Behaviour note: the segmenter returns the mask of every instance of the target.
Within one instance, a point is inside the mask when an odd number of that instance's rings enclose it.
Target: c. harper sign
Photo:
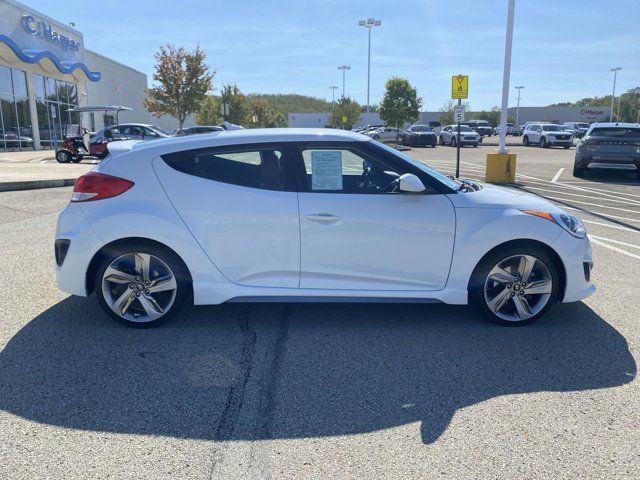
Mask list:
[[[54,31],[51,25],[41,20],[37,20],[31,15],[22,15],[22,26],[26,32],[35,36],[42,38],[51,43],[60,46],[63,51],[69,51],[78,52],[80,48],[80,44],[78,41],[71,39],[65,35]]]

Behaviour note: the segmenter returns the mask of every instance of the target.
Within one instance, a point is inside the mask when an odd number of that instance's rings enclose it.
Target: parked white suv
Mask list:
[[[549,123],[528,124],[523,133],[523,143],[526,147],[532,144],[537,144],[543,148],[547,148],[551,146],[561,146],[567,149],[573,144],[571,133],[564,130],[564,128],[558,125]]]
[[[449,145],[453,147],[457,146],[458,136],[458,129],[457,125],[447,125],[440,131],[439,140],[440,145]],[[468,145],[472,145],[473,147],[477,147],[481,141],[481,136],[466,125],[460,125],[460,146]]]

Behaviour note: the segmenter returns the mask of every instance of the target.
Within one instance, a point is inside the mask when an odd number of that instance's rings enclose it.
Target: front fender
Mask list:
[[[456,234],[451,269],[446,288],[451,292],[447,303],[466,304],[468,300],[468,293],[467,288],[472,274],[476,266],[487,252],[501,244],[516,240],[534,240],[545,244],[552,248],[553,244],[563,232],[560,227],[547,220],[523,213],[516,209],[472,208],[456,208]]]

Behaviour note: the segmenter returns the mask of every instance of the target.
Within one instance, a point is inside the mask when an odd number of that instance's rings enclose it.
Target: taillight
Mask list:
[[[97,172],[90,172],[78,178],[75,184],[70,202],[81,202],[92,201],[114,197],[119,195],[131,188],[135,183],[125,179]]]

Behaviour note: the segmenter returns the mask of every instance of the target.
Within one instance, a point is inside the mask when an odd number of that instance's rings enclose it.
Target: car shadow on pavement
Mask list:
[[[305,438],[364,433],[420,421],[422,442],[433,443],[446,429],[457,410],[498,396],[545,391],[567,392],[615,387],[633,381],[637,368],[624,337],[584,303],[557,305],[540,322],[521,328],[505,328],[487,322],[471,308],[439,305],[369,304],[264,304],[185,308],[172,322],[154,329],[129,329],[112,322],[97,308],[94,299],[69,297],[33,319],[10,340],[0,355],[0,409],[36,422],[83,430],[215,440],[254,440],[274,438]]]

